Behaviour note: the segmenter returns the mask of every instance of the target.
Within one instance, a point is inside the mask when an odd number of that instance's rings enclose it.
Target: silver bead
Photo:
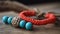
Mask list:
[[[18,17],[14,17],[12,20],[12,26],[17,27],[19,26],[19,23],[21,19]]]

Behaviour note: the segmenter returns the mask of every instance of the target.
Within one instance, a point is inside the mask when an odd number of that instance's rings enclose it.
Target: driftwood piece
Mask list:
[[[17,1],[0,1],[0,12],[13,10],[14,11],[19,13],[20,12],[23,10],[30,10],[30,8],[26,6],[21,3],[15,2]]]

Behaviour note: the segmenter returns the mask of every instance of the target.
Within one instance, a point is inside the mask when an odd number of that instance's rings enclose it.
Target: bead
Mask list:
[[[26,21],[25,20],[21,20],[19,24],[20,27],[23,28],[25,27],[26,23]]]
[[[7,23],[8,17],[7,16],[3,16],[2,20],[6,25]]]
[[[8,24],[12,24],[11,23],[13,17],[9,17],[8,20]]]
[[[17,27],[19,26],[19,23],[21,19],[18,17],[14,17],[12,20],[12,26]]]
[[[32,24],[31,22],[27,22],[25,26],[26,28],[26,30],[31,30],[33,25]]]

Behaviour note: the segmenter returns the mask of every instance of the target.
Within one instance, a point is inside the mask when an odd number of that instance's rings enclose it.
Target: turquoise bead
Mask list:
[[[13,17],[9,17],[7,21],[8,21],[8,24],[11,24],[12,22]]]
[[[25,20],[21,20],[19,24],[19,25],[21,28],[25,28],[26,21]]]
[[[5,24],[6,22],[7,24],[8,16],[3,16],[2,20]]]
[[[32,24],[31,22],[27,22],[25,26],[26,28],[26,30],[31,30],[33,25]]]

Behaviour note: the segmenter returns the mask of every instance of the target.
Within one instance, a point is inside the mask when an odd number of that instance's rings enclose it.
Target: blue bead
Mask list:
[[[31,22],[27,22],[25,26],[26,28],[26,30],[31,30],[32,28],[32,23]]]
[[[26,21],[25,20],[21,20],[19,24],[19,25],[21,28],[25,28]]]
[[[5,24],[6,22],[7,24],[8,16],[3,16],[2,20]]]
[[[12,22],[13,17],[9,17],[7,21],[8,21],[8,24],[11,24]]]

